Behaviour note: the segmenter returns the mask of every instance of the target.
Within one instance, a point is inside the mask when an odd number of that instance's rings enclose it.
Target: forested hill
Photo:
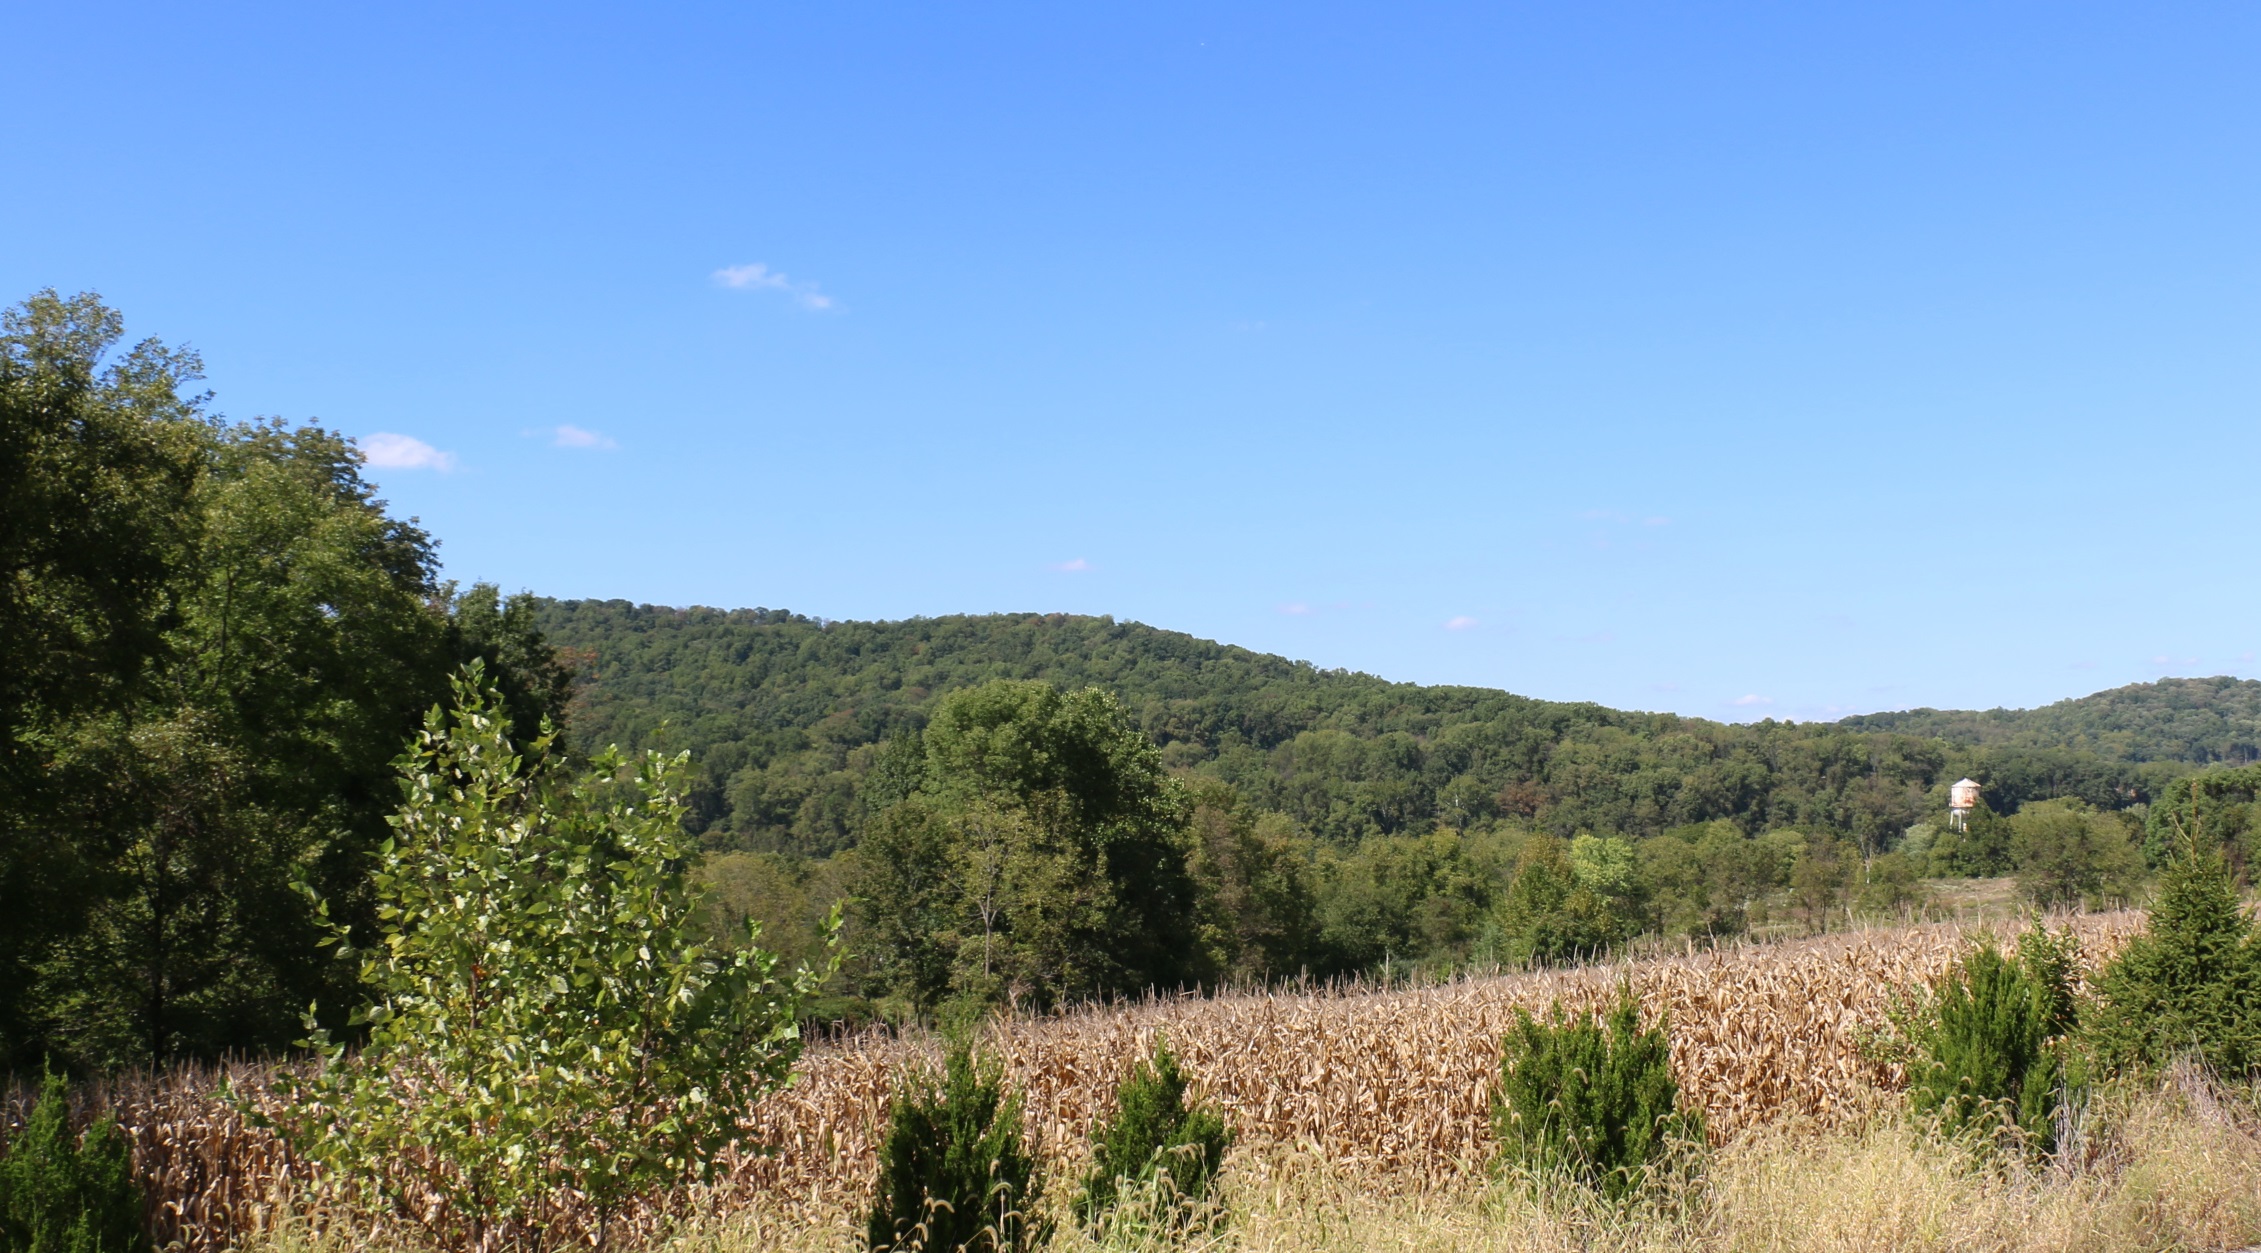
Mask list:
[[[2079,750],[2124,761],[2248,764],[2261,760],[2261,681],[2219,676],[2207,678],[2169,678],[2117,688],[2029,710],[1949,711],[1924,709],[1850,717],[1840,725],[1859,730],[1889,731],[1941,738],[1968,745],[2006,745]]]
[[[1953,719],[1995,719],[1996,715],[1910,714],[1911,725],[1734,724],[1534,700],[1491,689],[1392,683],[1111,619],[1060,615],[951,616],[890,622],[827,622],[776,610],[671,609],[610,601],[540,601],[538,625],[583,674],[572,730],[580,742],[692,749],[701,773],[696,809],[716,845],[824,854],[854,843],[869,814],[863,787],[889,738],[916,729],[939,694],[997,678],[1042,679],[1064,687],[1099,686],[1117,694],[1174,767],[1230,781],[1255,806],[1288,814],[1317,837],[1344,845],[1371,836],[1517,820],[1564,834],[1582,830],[1639,836],[1724,817],[1750,832],[1786,826],[1848,834],[1877,849],[1944,804],[1945,784],[1966,773],[1987,784],[1989,803],[2002,812],[2039,797],[2074,795],[2108,808],[2140,800],[2187,767],[2153,752],[2140,760],[2102,730],[2082,746],[1963,730]]]

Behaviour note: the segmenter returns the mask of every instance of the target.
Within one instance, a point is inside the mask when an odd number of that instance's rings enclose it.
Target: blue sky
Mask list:
[[[0,295],[98,289],[144,334],[198,346],[225,413],[315,419],[365,439],[386,497],[439,535],[449,575],[566,596],[780,607],[838,619],[1004,610],[1105,613],[1379,675],[1725,718],[1816,717],[1903,706],[2025,706],[2164,674],[2261,674],[2254,503],[2261,430],[2261,14],[2252,4],[957,6],[167,6],[78,3],[10,7]]]

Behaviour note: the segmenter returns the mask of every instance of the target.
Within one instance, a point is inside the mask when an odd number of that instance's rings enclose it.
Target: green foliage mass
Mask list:
[[[49,1074],[34,1110],[0,1162],[0,1253],[139,1253],[150,1245],[143,1226],[145,1198],[133,1174],[130,1148],[125,1136],[106,1114],[79,1136],[71,1135],[68,1092],[62,1077]]]
[[[1940,875],[1986,877],[2010,874],[2016,865],[2011,830],[2008,820],[1982,798],[1960,828],[1942,822],[1928,846],[1929,869]]]
[[[1088,1224],[1100,1223],[1117,1204],[1126,1185],[1154,1185],[1161,1195],[1161,1227],[1176,1228],[1193,1219],[1208,1196],[1234,1136],[1220,1116],[1207,1106],[1186,1103],[1187,1082],[1165,1041],[1157,1041],[1151,1057],[1133,1066],[1117,1086],[1115,1110],[1093,1133],[1093,1160],[1076,1206],[1079,1219]]]
[[[595,601],[541,602],[537,626],[565,649],[582,678],[573,709],[584,733],[694,750],[693,823],[722,858],[761,853],[805,868],[779,878],[862,884],[877,931],[851,946],[871,956],[839,987],[928,1005],[968,987],[968,967],[1008,993],[1018,975],[997,969],[995,918],[969,924],[967,848],[996,848],[995,867],[1043,844],[1039,786],[1007,791],[993,823],[965,785],[943,785],[925,730],[954,695],[1000,681],[1106,693],[1184,789],[1193,930],[1185,960],[1069,969],[1065,948],[1030,969],[1070,971],[1058,995],[1135,990],[1150,982],[1319,975],[1455,961],[1553,962],[1608,950],[1642,931],[1722,936],[1792,920],[1811,926],[1841,924],[1849,911],[1889,914],[1920,901],[1926,874],[2023,874],[2037,900],[2117,899],[2133,882],[2114,815],[2169,790],[2179,764],[2136,764],[2051,745],[1968,746],[1884,730],[1765,722],[1747,727],[1536,701],[1488,690],[1386,683],[1102,618],[989,615],[876,623],[822,622],[778,611],[671,610]],[[1985,782],[1988,801],[1964,831],[1944,822],[1947,783],[1967,773]],[[2092,821],[2010,824],[2019,805],[2058,797],[2079,802]],[[773,916],[814,917],[807,899],[759,906]],[[1002,895],[1042,880],[1019,871],[998,880]],[[966,938],[978,930],[989,960],[969,962]]]
[[[367,865],[395,799],[390,765],[459,662],[483,657],[522,704],[525,729],[563,703],[571,682],[534,630],[532,602],[480,587],[461,594],[437,580],[431,538],[375,500],[353,443],[320,427],[228,422],[207,412],[195,354],[149,340],[121,353],[122,319],[95,298],[44,292],[0,317],[0,636],[0,900],[40,902],[40,908],[0,910],[0,1070],[29,1071],[47,1058],[83,1070],[288,1046],[308,1000],[344,1001],[351,972],[322,956],[320,923],[293,883],[311,880],[346,919],[367,923]]]
[[[2167,785],[2147,812],[2143,844],[2145,857],[2152,866],[2165,865],[2178,851],[2194,845],[2223,854],[2233,870],[2247,870],[2261,863],[2261,766],[2207,770]]]
[[[1185,790],[1163,771],[1158,750],[1128,722],[1115,698],[1095,688],[1064,694],[1046,683],[999,681],[954,693],[939,703],[901,780],[908,793],[880,815],[864,849],[857,886],[888,983],[923,1009],[951,999],[1048,1003],[1150,987],[1178,987],[1212,976],[1215,956],[1198,943],[1198,898],[1188,867],[1190,848]]]
[[[1943,739],[1957,744],[2071,751],[2122,761],[2244,765],[2261,760],[2261,681],[2220,676],[2205,678],[2168,678],[2126,686],[2029,710],[1953,711],[1925,709],[1864,715],[1845,719],[1841,726]]]
[[[1638,877],[1650,894],[1655,925],[1669,933],[1737,935],[1749,927],[1755,907],[1778,887],[1788,883],[1805,847],[1805,840],[1794,831],[1780,831],[1752,840],[1730,821],[1718,820],[1675,829],[1637,845]]]
[[[883,803],[868,786],[892,738],[921,726],[946,693],[996,679],[1041,680],[1072,690],[1094,685],[1114,694],[1170,767],[1230,783],[1257,810],[1284,814],[1321,842],[1347,848],[1366,838],[1515,820],[1567,839],[1581,832],[1639,838],[1723,818],[1747,835],[1780,828],[1837,831],[1874,853],[1944,806],[1946,784],[1967,773],[1987,784],[1988,802],[2005,813],[2027,800],[2073,795],[2103,809],[2150,797],[2183,767],[2164,761],[2144,765],[2061,746],[1972,745],[1855,724],[1737,724],[1534,700],[1490,689],[1404,684],[1309,665],[1108,618],[1007,615],[925,618],[894,622],[826,622],[775,610],[668,609],[616,601],[541,601],[538,626],[582,667],[575,726],[598,740],[690,748],[701,765],[696,814],[715,843],[822,855],[853,845]]]
[[[2051,1150],[2064,1061],[2061,1039],[2071,1025],[2071,981],[2074,965],[2067,953],[2070,937],[2050,937],[2036,929],[2022,949],[2023,962],[2008,961],[1992,944],[1977,945],[1944,979],[1916,1023],[1913,1041],[1915,1056],[1909,1068],[1909,1098],[1914,1109],[1938,1117],[1943,1128],[1954,1134],[1995,1133],[2014,1129],[2035,1152]]]
[[[2261,936],[2242,906],[2225,862],[2214,848],[2187,845],[2165,872],[2144,933],[2131,940],[2099,977],[2097,1002],[2087,1032],[2107,1070],[2157,1067],[2189,1054],[2223,1074],[2242,1076],[2261,1068]]]
[[[2032,802],[2007,820],[2011,857],[2023,893],[2041,909],[2127,903],[2137,892],[2145,870],[2137,834],[2120,815],[2097,812],[2076,799]]]
[[[353,1053],[315,1033],[326,1063],[312,1079],[284,1078],[292,1109],[284,1128],[298,1146],[450,1244],[541,1243],[558,1197],[576,1197],[602,1221],[630,1198],[712,1171],[717,1153],[743,1136],[741,1119],[758,1096],[782,1083],[799,1052],[800,1004],[821,976],[805,969],[787,978],[749,932],[731,953],[714,953],[700,943],[701,919],[685,874],[690,851],[677,793],[686,762],[650,754],[630,766],[609,752],[578,773],[543,734],[521,746],[500,695],[475,662],[458,682],[452,711],[434,710],[399,775],[403,801],[375,871],[376,938],[358,951],[363,984],[375,999],[355,1016],[369,1025],[367,1044]]]
[[[969,1045],[961,1041],[950,1049],[941,1074],[912,1073],[894,1096],[887,1133],[880,1147],[880,1170],[874,1203],[867,1221],[867,1245],[872,1251],[931,1250],[935,1253],[1012,1253],[1041,1246],[1048,1234],[1041,1215],[1036,1156],[1024,1136],[1020,1098],[1006,1087],[1001,1065],[991,1058],[977,1058]]]
[[[1607,851],[1607,844],[1623,844],[1582,835],[1577,843],[1587,844],[1588,858],[1580,860],[1577,846],[1543,835],[1525,840],[1497,915],[1504,959],[1520,963],[1548,964],[1601,957],[1634,930],[1630,920],[1613,905],[1631,888],[1630,857]]]
[[[1605,1015],[1567,1015],[1557,1004],[1543,1021],[1518,1008],[1517,1022],[1504,1041],[1493,1123],[1505,1164],[1546,1177],[1566,1176],[1619,1201],[1641,1190],[1653,1169],[1671,1154],[1703,1143],[1701,1112],[1680,1108],[1677,1085],[1670,1070],[1667,1022],[1642,1029],[1637,1005],[1628,987]]]

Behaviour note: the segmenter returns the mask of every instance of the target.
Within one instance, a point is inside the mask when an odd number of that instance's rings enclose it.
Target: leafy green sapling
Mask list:
[[[829,970],[778,973],[778,958],[751,943],[728,954],[702,947],[698,902],[686,876],[694,846],[682,827],[685,758],[648,754],[630,765],[609,752],[575,775],[544,732],[520,755],[502,699],[475,663],[456,680],[454,709],[433,711],[401,772],[403,801],[373,877],[379,923],[373,944],[338,934],[341,951],[357,956],[373,1000],[355,1016],[370,1032],[358,1053],[314,1030],[324,1064],[314,1076],[284,1081],[292,1102],[282,1128],[295,1144],[443,1242],[485,1251],[504,1241],[537,1244],[564,1230],[560,1198],[576,1198],[600,1245],[610,1216],[635,1197],[711,1172],[718,1152],[742,1138],[742,1117],[759,1096],[783,1083],[800,1050],[799,1010]]]

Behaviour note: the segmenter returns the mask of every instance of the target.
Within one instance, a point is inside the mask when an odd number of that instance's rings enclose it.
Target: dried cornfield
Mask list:
[[[1290,1146],[1374,1178],[1435,1179],[1479,1169],[1488,1155],[1490,1104],[1500,1041],[1518,1008],[1591,1007],[1629,983],[1647,1015],[1670,1015],[1674,1070],[1719,1139],[1784,1119],[1839,1125],[1901,1077],[1862,1058],[1858,1033],[1882,1025],[1894,988],[1933,983],[1967,946],[1970,932],[1951,923],[1856,932],[1782,944],[1734,946],[1616,965],[1471,978],[1416,989],[1348,987],[1163,1000],[1000,1023],[990,1040],[1025,1095],[1030,1128],[1055,1164],[1072,1169],[1121,1072],[1164,1034],[1196,1085],[1225,1112],[1248,1144]],[[309,1180],[285,1150],[219,1097],[219,1072],[181,1071],[85,1095],[116,1110],[135,1138],[140,1167],[156,1184],[155,1234],[194,1253],[221,1247],[303,1201]],[[892,1082],[908,1066],[934,1060],[933,1041],[873,1033],[812,1048],[789,1087],[765,1100],[753,1114],[755,1138],[766,1149],[727,1161],[726,1191],[813,1216],[855,1204],[870,1188]],[[2139,913],[2075,917],[2087,961],[2100,961],[2142,925]],[[263,1090],[263,1076],[239,1067],[238,1090]]]

